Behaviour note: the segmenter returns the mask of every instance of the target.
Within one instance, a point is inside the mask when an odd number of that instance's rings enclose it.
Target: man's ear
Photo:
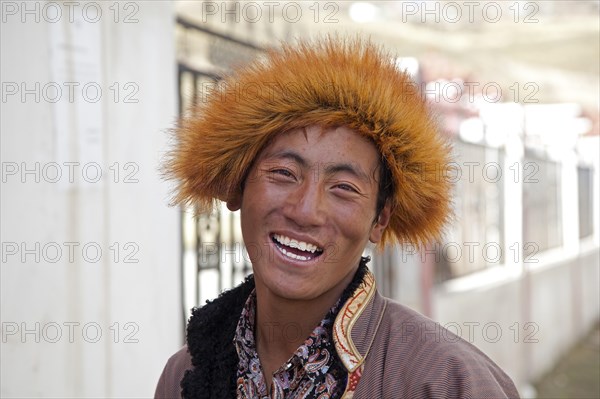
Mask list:
[[[241,208],[242,200],[242,194],[241,190],[236,190],[230,197],[227,201],[226,203],[227,207],[230,211],[234,212],[240,209]]]
[[[382,237],[385,230],[389,223],[391,215],[391,201],[388,199],[385,204],[378,217],[374,225],[372,226],[371,231],[369,238],[370,242],[375,244],[379,243]]]

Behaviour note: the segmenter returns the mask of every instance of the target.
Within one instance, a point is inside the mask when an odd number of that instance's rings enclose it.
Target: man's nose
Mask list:
[[[326,216],[325,211],[326,205],[324,202],[324,193],[322,187],[316,182],[306,180],[299,185],[287,199],[284,209],[284,215],[301,227],[310,227],[320,225],[324,223]]]

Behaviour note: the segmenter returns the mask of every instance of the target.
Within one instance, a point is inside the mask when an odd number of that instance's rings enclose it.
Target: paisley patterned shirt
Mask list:
[[[305,341],[295,352],[289,360],[276,371],[272,377],[271,392],[267,392],[267,385],[256,349],[254,330],[255,318],[256,296],[254,291],[246,302],[238,323],[234,342],[239,358],[237,377],[237,399],[284,399],[327,399],[335,397],[334,393],[340,391],[337,387],[345,387],[347,380],[347,373],[339,361],[331,336],[331,326],[340,307],[339,303],[333,307]],[[294,330],[290,328],[290,335]]]

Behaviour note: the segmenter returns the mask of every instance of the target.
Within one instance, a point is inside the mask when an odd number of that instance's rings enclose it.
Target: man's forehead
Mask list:
[[[317,125],[313,125],[286,131],[274,135],[263,148],[260,154],[278,152],[283,150],[292,149],[296,149],[301,151],[306,148],[327,148],[330,152],[332,148],[337,152],[346,152],[349,157],[355,154],[358,149],[364,156],[360,158],[364,160],[370,151],[377,158],[381,157],[380,151],[373,141],[359,132],[344,126],[339,126],[329,127]]]

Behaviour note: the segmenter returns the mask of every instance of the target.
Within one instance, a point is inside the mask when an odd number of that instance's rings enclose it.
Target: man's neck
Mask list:
[[[326,315],[329,310],[336,302],[340,295],[330,301],[317,303],[284,301],[274,303],[268,300],[263,300],[257,288],[257,298],[256,321],[255,329],[256,333],[257,347],[262,347],[269,352],[283,352],[286,356],[282,363],[286,361],[306,339]]]
[[[354,273],[338,289],[329,291],[315,299],[298,301],[279,297],[260,284],[256,284],[256,310],[255,335],[257,352],[260,360],[267,385],[270,390],[271,380],[274,372],[282,366],[306,340],[340,298],[345,288],[351,283]]]

